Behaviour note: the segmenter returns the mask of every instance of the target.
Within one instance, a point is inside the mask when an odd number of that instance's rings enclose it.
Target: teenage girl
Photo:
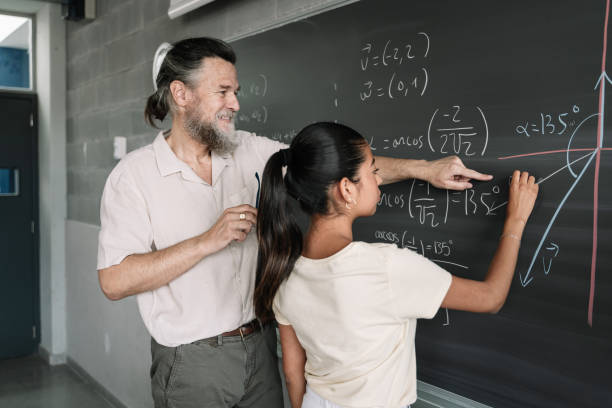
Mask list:
[[[511,181],[506,219],[499,243],[483,282],[453,276],[436,264],[408,249],[399,249],[393,244],[353,242],[352,224],[356,218],[374,215],[380,196],[381,177],[377,173],[376,163],[366,140],[351,128],[336,123],[316,123],[303,129],[294,139],[289,148],[272,155],[264,170],[257,224],[259,251],[254,302],[257,316],[263,321],[275,319],[279,324],[284,370],[292,407],[404,407],[417,399],[414,337],[417,318],[432,318],[440,307],[474,312],[497,313],[505,302],[515,268],[522,234],[538,193],[538,186],[527,172],[515,171]],[[303,237],[289,206],[294,198],[311,217],[308,233]]]

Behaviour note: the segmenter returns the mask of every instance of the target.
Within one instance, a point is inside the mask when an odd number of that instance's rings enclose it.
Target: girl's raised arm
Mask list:
[[[484,281],[476,281],[453,276],[451,285],[442,303],[441,307],[458,310],[477,312],[497,313],[505,303],[515,269],[522,235],[528,218],[532,211],[538,192],[538,187],[533,176],[529,176],[528,172],[520,172],[516,170],[513,175],[510,188],[506,219],[498,247],[490,264],[488,272]]]

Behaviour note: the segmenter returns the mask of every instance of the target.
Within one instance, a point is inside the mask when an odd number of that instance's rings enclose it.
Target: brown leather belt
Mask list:
[[[248,335],[261,329],[261,326],[257,319],[255,319],[250,322],[245,324],[234,330],[222,333],[222,337],[236,336],[240,335],[242,337]]]

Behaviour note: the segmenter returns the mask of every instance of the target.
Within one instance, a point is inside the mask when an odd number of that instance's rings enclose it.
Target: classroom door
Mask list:
[[[39,308],[37,214],[38,187],[37,178],[37,133],[35,124],[36,114],[36,96],[31,94],[0,92],[0,284],[0,358],[7,358],[32,354],[36,349],[39,337]]]

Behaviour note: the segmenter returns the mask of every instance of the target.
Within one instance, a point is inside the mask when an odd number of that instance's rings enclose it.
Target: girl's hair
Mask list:
[[[307,214],[328,214],[331,210],[328,193],[330,186],[345,177],[355,182],[359,181],[357,177],[359,168],[364,161],[366,141],[358,132],[344,125],[327,122],[319,122],[307,126],[296,135],[289,148],[273,154],[268,161],[263,174],[259,209],[257,219],[257,232],[259,243],[254,301],[256,315],[264,322],[273,319],[272,303],[275,295],[282,282],[287,279],[302,251],[303,241],[302,233],[291,208],[291,198],[296,199]],[[287,166],[285,175],[283,178],[283,166]]]
[[[175,80],[181,81],[191,88],[196,86],[196,75],[202,66],[203,59],[209,57],[219,57],[235,65],[236,59],[234,51],[227,43],[217,39],[204,37],[181,40],[173,45],[164,58],[156,78],[157,90],[148,97],[144,113],[146,122],[152,126],[157,128],[155,120],[163,121],[167,114],[173,110],[174,104],[170,90],[170,84]]]

